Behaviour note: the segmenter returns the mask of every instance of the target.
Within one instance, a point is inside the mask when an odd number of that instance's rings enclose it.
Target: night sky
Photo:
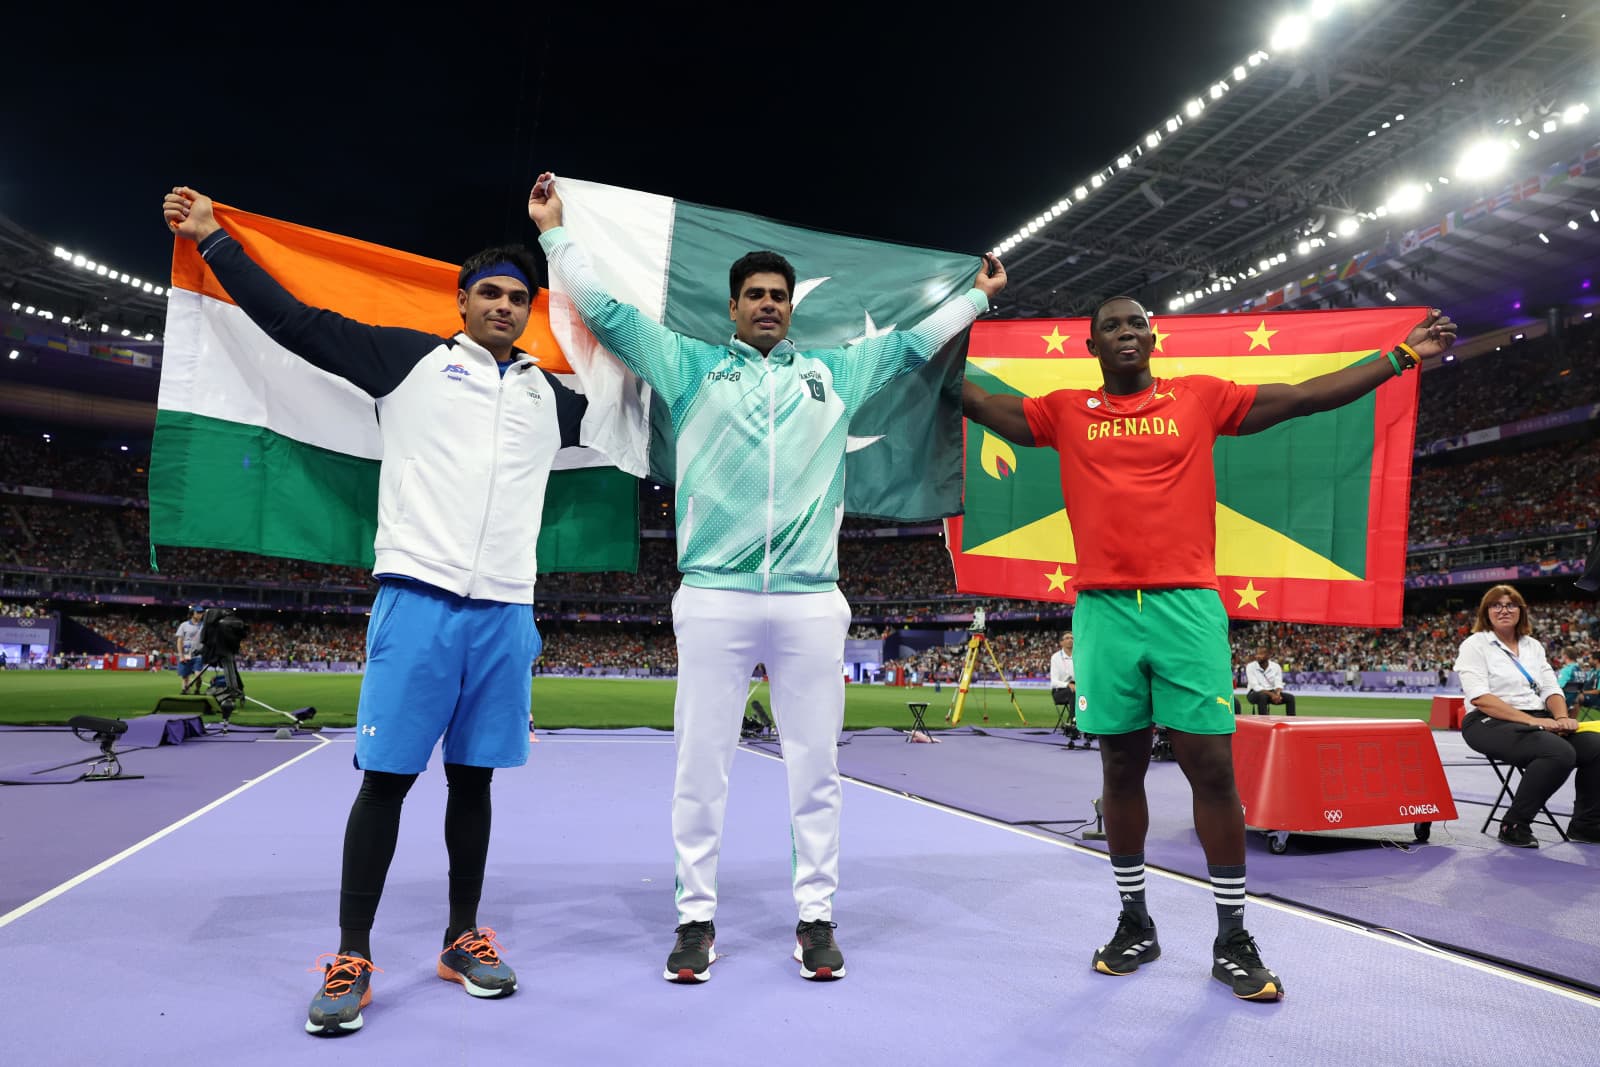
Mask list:
[[[9,15],[0,120],[0,212],[47,241],[144,277],[165,277],[171,243],[158,218],[164,190],[181,183],[245,209],[456,262],[486,244],[537,237],[525,214],[526,192],[540,169],[863,236],[977,253],[1004,236],[1265,41],[1283,4],[1252,0],[1207,4],[1131,0],[1119,4],[971,5],[954,19],[925,5],[719,7],[716,19],[664,4],[650,18],[543,12],[528,4],[438,5],[429,20],[393,13],[304,13],[266,4],[248,18],[191,6],[154,16],[43,5],[63,15]]]

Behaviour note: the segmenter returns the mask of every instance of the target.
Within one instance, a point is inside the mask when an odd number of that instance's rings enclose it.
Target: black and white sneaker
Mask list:
[[[838,948],[833,933],[836,924],[827,920],[814,920],[809,922],[802,921],[797,925],[796,934],[797,943],[792,957],[800,963],[800,974],[806,979],[822,981],[837,979],[847,975],[842,954]]]
[[[717,957],[714,950],[715,930],[713,922],[708,920],[681,924],[674,929],[677,936],[674,948],[669,955],[663,975],[666,980],[681,983],[705,982],[710,979],[709,966]]]
[[[1116,976],[1131,974],[1143,964],[1159,959],[1161,952],[1153,922],[1147,928],[1141,919],[1126,910],[1119,914],[1118,925],[1112,939],[1097,950],[1093,957],[1093,968],[1100,973]]]
[[[1213,977],[1230,986],[1236,997],[1249,1000],[1277,1000],[1284,995],[1284,987],[1280,978],[1262,963],[1257,945],[1247,931],[1241,928],[1232,931],[1224,938],[1214,942],[1214,956]]]

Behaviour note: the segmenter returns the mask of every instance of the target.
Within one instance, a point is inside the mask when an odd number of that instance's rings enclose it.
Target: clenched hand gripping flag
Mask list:
[[[354,566],[372,566],[381,443],[373,400],[344,379],[317,369],[274,343],[233,304],[190,240],[175,240],[156,428],[153,437],[149,488],[151,543],[234,550]],[[217,205],[216,217],[262,267],[300,300],[369,324],[407,327],[449,338],[462,329],[455,305],[457,266]],[[590,448],[560,451],[547,488],[537,554],[542,572],[637,569],[637,483]],[[573,372],[550,331],[546,297],[542,292],[518,345],[554,373]]]
[[[1343,408],[1285,422],[1256,435],[1218,438],[1214,451],[1217,486],[1216,561],[1222,600],[1232,617],[1375,626],[1400,625],[1411,465],[1419,375],[1410,371]],[[1057,454],[1053,449],[1016,447],[970,421],[966,426],[965,517],[946,522],[959,591],[1040,600],[1074,600],[1075,537],[1063,507]],[[1158,379],[1200,373],[1246,384],[1297,382],[1356,363],[1383,358],[1425,314],[1423,308],[1395,308],[1279,313],[1268,316],[1167,316],[1155,324],[1159,339],[1150,370]],[[1062,388],[1097,388],[1103,383],[1098,364],[1084,349],[1088,320],[981,321],[972,329],[967,378],[990,392],[1037,396]]]

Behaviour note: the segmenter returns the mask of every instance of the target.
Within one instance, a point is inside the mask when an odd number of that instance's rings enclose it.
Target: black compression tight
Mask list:
[[[340,953],[356,952],[371,960],[370,933],[396,845],[403,802],[417,776],[367,770],[349,815],[344,842],[340,898]],[[445,763],[448,792],[445,820],[445,840],[450,861],[449,884],[450,919],[446,942],[476,925],[476,910],[481,893],[490,829],[490,785],[493,769]]]

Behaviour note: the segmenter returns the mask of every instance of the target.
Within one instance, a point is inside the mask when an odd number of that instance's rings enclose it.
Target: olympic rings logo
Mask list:
[[[1326,822],[1338,824],[1343,818],[1343,812],[1339,809],[1324,809],[1323,816]]]

